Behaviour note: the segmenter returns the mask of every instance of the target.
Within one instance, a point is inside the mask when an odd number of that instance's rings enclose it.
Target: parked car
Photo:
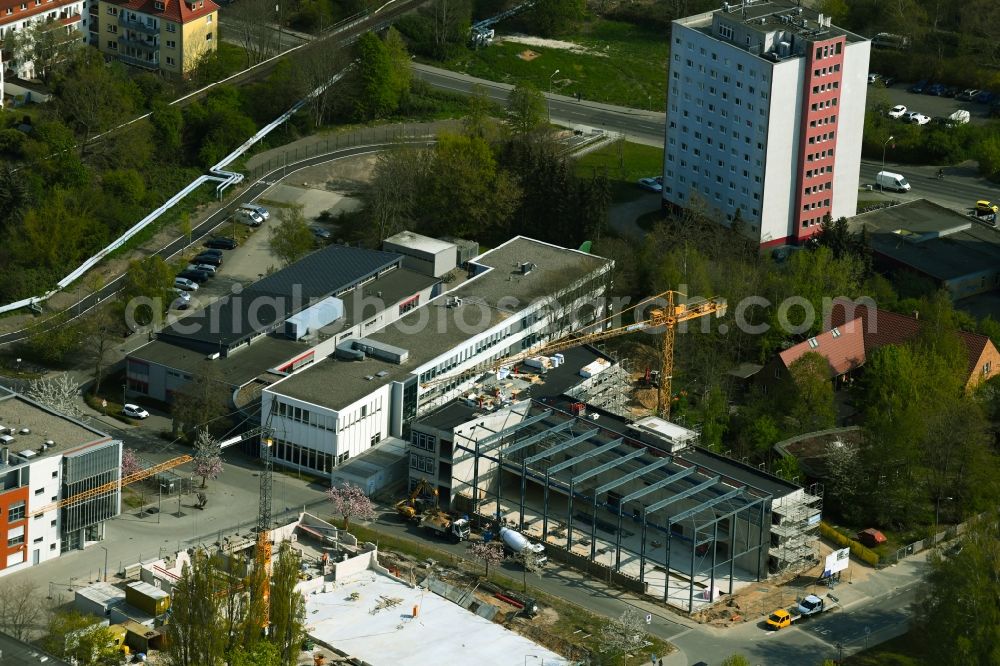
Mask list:
[[[218,257],[222,257],[224,253],[219,249],[206,249],[199,252],[199,255],[209,255]]]
[[[311,226],[310,229],[316,238],[322,240],[327,240],[331,238],[331,233],[330,231],[319,226]]]
[[[973,101],[979,103],[986,104],[990,104],[995,100],[995,96],[992,92],[988,91],[982,91],[976,95]]]
[[[189,279],[182,277],[176,277],[174,280],[174,287],[187,291],[194,291],[198,289],[199,285],[193,281]]]
[[[956,95],[956,99],[964,101],[971,101],[982,91],[977,89],[965,89],[960,93]]]
[[[874,84],[882,78],[880,74],[872,72],[868,74],[867,81],[869,85]]]
[[[1000,207],[987,200],[980,200],[976,202],[975,210],[976,214],[996,214],[1000,211]]]
[[[888,88],[896,82],[896,78],[891,76],[883,77],[881,82],[884,87]]]
[[[658,193],[662,192],[662,184],[652,177],[638,179],[638,183],[639,187],[645,190]]]
[[[149,414],[146,410],[135,404],[127,404],[123,405],[122,414],[129,418],[142,419],[148,418]]]
[[[268,209],[257,204],[249,203],[240,204],[240,209],[253,212],[265,221],[270,217]]]
[[[253,227],[257,227],[263,224],[264,218],[255,212],[255,211],[242,208],[238,208],[233,214],[233,219],[237,222]]]
[[[942,95],[943,96],[953,98],[962,90],[960,88],[952,86],[948,86],[945,90]]]
[[[896,105],[889,110],[888,115],[889,117],[897,119],[902,118],[907,112],[907,107],[903,105]]]
[[[177,310],[186,310],[190,308],[191,304],[190,299],[185,300],[181,298],[177,298],[170,304],[170,309]]]
[[[908,92],[919,94],[923,93],[928,84],[927,80],[921,80],[911,85],[908,89]]]
[[[224,250],[231,250],[237,248],[237,243],[234,239],[226,237],[217,237],[208,240],[204,244],[206,248]]]
[[[201,263],[192,263],[187,266],[186,270],[190,270],[201,271],[205,272],[214,277],[217,270],[215,266],[209,264]]]
[[[177,277],[188,279],[198,284],[202,284],[208,281],[211,276],[206,272],[198,270],[184,270],[177,275]]]
[[[198,255],[191,260],[192,263],[201,264],[199,263],[209,264],[218,267],[222,265],[223,261],[222,257],[215,255],[202,253]]]
[[[182,300],[190,301],[192,295],[188,292],[175,287],[173,291],[176,297]]]
[[[921,125],[925,125],[931,122],[931,117],[920,113],[915,113],[910,115],[910,122],[914,124]]]
[[[924,90],[924,94],[935,96],[942,96],[946,89],[946,85],[938,83],[934,83],[929,86]]]

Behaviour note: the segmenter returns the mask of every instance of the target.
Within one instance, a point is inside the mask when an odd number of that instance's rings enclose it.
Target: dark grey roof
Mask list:
[[[0,662],[5,666],[37,666],[44,663],[48,666],[68,666],[68,662],[63,661],[32,645],[18,640],[0,631]]]
[[[850,221],[849,228],[854,231],[867,230],[873,250],[891,261],[905,265],[934,279],[944,282],[995,270],[1000,264],[1000,234],[966,216],[923,199],[921,199],[857,216]]]
[[[448,431],[473,419],[481,410],[458,401],[453,401],[425,416],[420,418],[417,424],[424,427]]]
[[[398,254],[339,245],[332,245],[307,256],[286,268],[256,282],[236,294],[222,298],[200,312],[166,328],[157,335],[160,339],[201,351],[223,351],[276,328],[288,317],[302,310],[312,302],[333,295],[358,284],[401,262],[402,256]]]

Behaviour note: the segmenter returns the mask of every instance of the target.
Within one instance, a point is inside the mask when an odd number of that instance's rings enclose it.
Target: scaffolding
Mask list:
[[[769,558],[769,568],[776,573],[805,567],[816,562],[818,557],[816,550],[817,536],[822,514],[823,488],[821,484],[815,484],[798,493],[794,493],[775,501],[772,506],[771,545],[768,552]]]

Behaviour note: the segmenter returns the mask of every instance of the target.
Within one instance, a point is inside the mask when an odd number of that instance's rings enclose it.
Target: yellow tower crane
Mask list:
[[[710,315],[721,317],[727,312],[727,301],[722,298],[711,298],[685,302],[686,296],[677,291],[666,291],[641,301],[623,310],[621,314],[658,300],[657,306],[650,308],[648,317],[634,323],[593,332],[561,338],[532,351],[526,352],[483,366],[478,366],[462,372],[459,376],[477,374],[516,364],[528,358],[539,355],[547,355],[579,345],[593,343],[640,331],[655,331],[662,328],[660,377],[657,404],[657,413],[667,420],[670,416],[674,350],[677,326],[682,323]],[[446,375],[422,384],[423,387],[454,380],[456,375]],[[592,323],[588,328],[606,324],[611,317]]]

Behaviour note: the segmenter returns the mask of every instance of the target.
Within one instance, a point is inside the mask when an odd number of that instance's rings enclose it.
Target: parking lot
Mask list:
[[[975,102],[961,101],[953,98],[911,93],[906,90],[913,82],[897,82],[888,88],[869,86],[868,104],[871,105],[879,100],[879,92],[888,97],[890,107],[900,104],[906,106],[909,111],[917,111],[933,118],[946,118],[955,111],[961,109],[968,110],[971,115],[970,124],[986,124],[989,120],[989,105],[980,104]]]

